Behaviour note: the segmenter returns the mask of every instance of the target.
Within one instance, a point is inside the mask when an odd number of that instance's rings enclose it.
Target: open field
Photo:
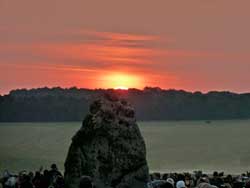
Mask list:
[[[213,121],[209,124],[204,121],[176,121],[154,122],[139,122],[140,128],[146,142],[148,155],[147,156],[151,171],[160,171],[164,172],[175,171],[192,171],[198,169],[202,169],[207,172],[215,170],[223,170],[227,173],[239,173],[250,169],[250,120],[229,120],[227,121]],[[52,163],[57,163],[62,171],[63,169],[63,163],[65,159],[71,138],[74,134],[81,126],[81,122],[69,122],[65,123],[0,123],[0,172],[6,168],[14,172],[25,169],[32,170],[38,169],[42,165],[47,168]]]

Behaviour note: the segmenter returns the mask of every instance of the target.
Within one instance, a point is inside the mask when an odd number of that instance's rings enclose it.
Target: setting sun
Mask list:
[[[119,87],[115,87],[114,89],[123,90],[128,90],[128,87],[122,86],[117,86]]]
[[[140,88],[141,86],[141,79],[137,76],[128,74],[120,73],[115,73],[103,77],[102,79],[104,82],[104,84],[103,84],[105,88],[108,88],[121,89],[125,90],[129,88]]]

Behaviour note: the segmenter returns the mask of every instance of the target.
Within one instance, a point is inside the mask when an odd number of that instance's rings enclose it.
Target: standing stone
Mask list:
[[[127,102],[109,94],[102,98],[93,102],[93,103],[90,107],[90,113],[85,118],[80,129],[72,139],[71,145],[69,149],[65,164],[65,179],[67,188],[75,188],[79,187],[79,181],[82,176],[88,176],[92,177],[94,185],[98,188],[146,188],[148,179],[148,168],[146,158],[146,151],[145,144],[137,124],[136,125],[135,112]]]

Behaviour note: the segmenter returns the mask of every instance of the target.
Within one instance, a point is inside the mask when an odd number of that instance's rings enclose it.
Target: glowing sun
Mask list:
[[[120,89],[127,90],[129,88],[140,88],[140,78],[137,76],[128,74],[120,73],[115,73],[113,74],[109,74],[111,75],[104,76],[103,80],[105,83],[104,82],[104,87],[109,88]]]
[[[123,90],[128,90],[128,87],[122,86],[118,86],[113,89],[117,89],[120,90],[118,89]]]

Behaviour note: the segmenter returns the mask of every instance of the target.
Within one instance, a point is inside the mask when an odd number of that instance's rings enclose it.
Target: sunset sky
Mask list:
[[[146,86],[181,89],[192,91],[227,90],[238,92],[250,92],[250,13],[249,9],[250,4],[249,0],[164,0],[104,0],[44,0],[40,1],[30,0],[0,0],[0,94],[7,94],[11,89],[22,88],[51,87],[55,86],[68,87],[74,86],[88,88],[125,88],[129,87],[142,88]]]

